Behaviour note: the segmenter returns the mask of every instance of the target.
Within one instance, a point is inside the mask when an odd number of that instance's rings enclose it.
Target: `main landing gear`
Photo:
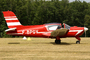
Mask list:
[[[60,38],[58,37],[56,37],[55,43],[58,44],[62,43],[61,42]]]
[[[61,42],[61,40],[55,40],[56,45],[57,44],[60,44]]]

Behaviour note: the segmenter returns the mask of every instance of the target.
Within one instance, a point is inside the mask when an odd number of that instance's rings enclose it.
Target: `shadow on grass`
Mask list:
[[[10,42],[7,44],[20,44],[20,42]]]
[[[65,42],[61,42],[61,44],[57,44],[54,42],[50,42],[51,44],[56,45],[72,45],[70,44]]]

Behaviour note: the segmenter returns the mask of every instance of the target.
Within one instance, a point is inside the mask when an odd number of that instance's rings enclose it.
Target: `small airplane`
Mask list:
[[[6,21],[7,25],[9,29],[5,30],[6,34],[11,35],[19,36],[23,36],[38,37],[53,38],[57,39],[55,41],[56,44],[60,44],[61,42],[60,38],[69,37],[75,37],[75,38],[79,40],[75,42],[77,43],[75,44],[80,44],[80,40],[81,40],[79,36],[80,36],[85,32],[83,31],[87,31],[89,29],[85,27],[80,27],[74,26],[72,27],[64,23],[63,24],[59,23],[49,23],[41,25],[35,25],[23,26],[19,21],[15,14],[11,11],[3,11],[3,14]]]

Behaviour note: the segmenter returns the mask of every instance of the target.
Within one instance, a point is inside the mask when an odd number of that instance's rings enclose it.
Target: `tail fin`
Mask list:
[[[18,26],[22,26],[15,14],[11,11],[3,11],[3,14],[7,24],[8,28],[14,28]]]

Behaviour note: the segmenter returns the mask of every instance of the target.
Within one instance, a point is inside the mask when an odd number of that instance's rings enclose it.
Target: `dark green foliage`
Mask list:
[[[73,1],[75,2],[70,2],[70,4],[68,0],[61,0],[63,1],[55,0],[48,1],[42,0],[0,0],[0,37],[13,37],[15,36],[10,36],[6,35],[5,31],[4,33],[5,29],[9,29],[8,28],[5,21],[3,16],[2,11],[6,11],[9,10],[14,12],[18,18],[20,22],[24,25],[36,25],[41,24],[54,22],[63,23],[69,24],[69,25],[73,26],[77,25],[75,26],[81,26],[81,27],[85,26],[89,28],[88,32],[87,30],[87,35],[89,38],[90,34],[89,36],[90,30],[90,25],[89,27],[90,23],[90,3],[88,3],[84,1],[82,2],[78,0]]]

